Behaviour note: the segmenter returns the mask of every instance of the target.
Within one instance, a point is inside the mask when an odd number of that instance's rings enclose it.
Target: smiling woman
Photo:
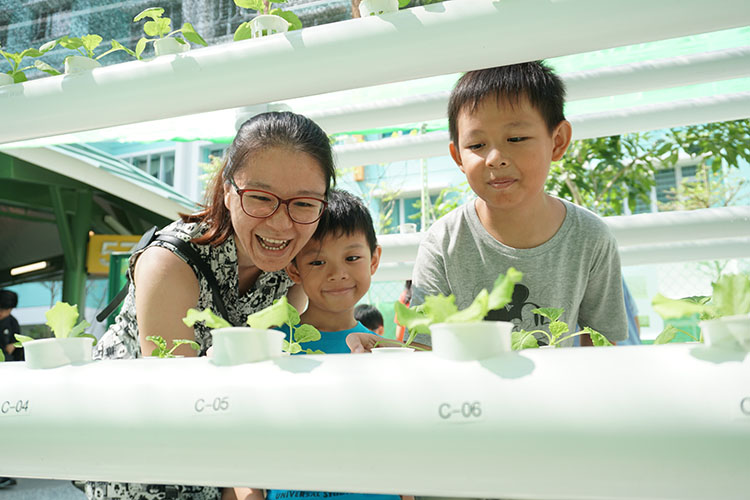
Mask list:
[[[205,275],[194,260],[168,241],[157,240],[131,256],[129,266],[130,286],[120,314],[95,348],[94,358],[127,359],[150,355],[154,347],[146,338],[157,334],[169,342],[179,339],[194,339],[200,347],[199,355],[204,355],[211,344],[210,330],[200,322],[190,329],[181,321],[189,308],[218,310],[216,301],[221,299],[226,307],[226,320],[234,326],[243,325],[248,315],[272,304],[274,300],[289,294],[290,302],[295,303],[296,288],[284,269],[311,238],[325,208],[328,192],[335,183],[335,173],[329,140],[323,130],[305,116],[284,112],[259,114],[243,124],[226,154],[223,165],[213,181],[204,210],[196,214],[186,215],[159,231],[158,235],[172,236],[188,243],[218,281],[219,299],[214,297]],[[165,497],[167,490],[175,492],[180,499],[195,500],[220,499],[220,488],[93,482],[86,485],[87,497],[101,499],[111,498],[148,500]],[[178,348],[175,353],[186,356],[197,355],[188,348]]]

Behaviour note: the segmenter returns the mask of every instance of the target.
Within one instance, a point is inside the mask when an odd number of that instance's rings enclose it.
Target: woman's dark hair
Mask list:
[[[328,204],[311,239],[319,241],[329,235],[352,235],[361,232],[365,237],[371,252],[375,252],[377,245],[377,240],[373,222],[370,212],[361,199],[344,190],[331,189],[328,196]]]
[[[523,97],[527,98],[532,107],[540,113],[545,122],[550,133],[565,119],[564,113],[565,87],[562,79],[542,61],[537,61],[471,71],[461,77],[452,91],[449,99],[448,110],[450,140],[458,147],[458,115],[462,110],[473,114],[482,102],[490,97],[516,105]]]
[[[318,162],[325,178],[326,186],[326,197],[335,183],[335,169],[330,141],[327,135],[315,122],[304,116],[290,112],[269,112],[256,115],[243,123],[230,147],[226,151],[222,166],[212,180],[208,191],[204,210],[194,214],[180,214],[184,222],[200,222],[208,225],[208,230],[201,236],[194,239],[193,243],[218,245],[224,242],[233,232],[229,211],[224,204],[224,186],[255,152],[269,148],[280,147],[308,154]]]

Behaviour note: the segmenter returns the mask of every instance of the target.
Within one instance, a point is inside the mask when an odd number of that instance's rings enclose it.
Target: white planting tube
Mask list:
[[[229,367],[216,367],[206,359],[105,361],[45,370],[29,370],[21,363],[4,363],[0,372],[5,383],[0,391],[0,425],[6,430],[0,456],[4,476],[131,481],[175,484],[236,485],[309,490],[532,499],[747,499],[747,462],[750,445],[750,357],[743,353],[686,344],[679,345],[522,351],[480,361],[452,362],[431,354],[298,356]]]
[[[595,113],[569,116],[569,120],[572,124],[574,140],[615,135],[633,132],[739,119],[750,117],[750,91],[730,94],[669,102]],[[435,131],[420,135],[411,135],[353,144],[341,145],[334,148],[339,168],[346,168],[358,165],[384,163],[448,155],[449,135],[447,131]]]
[[[750,72],[750,47],[740,47],[657,60],[653,60],[560,75],[566,84],[566,102],[638,92],[746,77]],[[450,91],[359,103],[332,109],[327,109],[306,113],[329,134],[446,118]]]
[[[527,0],[519,1],[463,0],[413,8],[386,15],[344,21],[282,34],[199,49],[180,54],[98,68],[89,73],[48,77],[0,88],[0,107],[4,114],[0,126],[0,143],[8,142],[266,102],[537,59],[744,26],[750,21],[750,4],[745,0],[724,0],[720,8],[702,0],[635,0],[602,2],[598,0]]]

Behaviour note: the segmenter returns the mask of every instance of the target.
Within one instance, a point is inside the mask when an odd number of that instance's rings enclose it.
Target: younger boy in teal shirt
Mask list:
[[[372,275],[377,270],[382,250],[377,242],[371,215],[361,200],[344,191],[330,190],[327,207],[312,238],[287,268],[287,273],[296,284],[301,284],[309,300],[307,309],[300,315],[302,324],[310,324],[321,332],[321,340],[301,344],[303,349],[320,350],[327,354],[352,352],[346,340],[353,333],[374,334],[355,319],[354,312],[356,304],[369,290]],[[319,498],[334,498],[338,500],[400,500],[399,495],[385,495],[279,490],[267,490],[265,496],[266,500],[301,500]],[[262,490],[242,488],[234,488],[239,500],[263,500]],[[352,347],[358,346],[363,342],[359,338]]]
[[[314,235],[287,268],[287,273],[295,283],[300,284],[308,298],[308,307],[300,316],[302,324],[309,324],[321,331],[321,340],[303,343],[302,348],[322,351],[327,354],[351,352],[346,340],[349,334],[358,332],[373,333],[354,317],[355,304],[369,291],[372,276],[378,267],[382,250],[377,241],[370,212],[361,200],[344,191],[333,190],[329,193],[328,204]]]

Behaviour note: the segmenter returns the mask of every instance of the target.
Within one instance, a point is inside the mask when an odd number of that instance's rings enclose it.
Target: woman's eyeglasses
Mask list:
[[[240,197],[242,210],[250,217],[259,218],[267,218],[272,216],[278,209],[281,204],[286,205],[288,214],[291,220],[299,224],[311,224],[319,220],[327,204],[327,201],[311,197],[295,197],[288,199],[282,199],[276,195],[266,191],[254,189],[240,189],[231,177],[229,181]]]

